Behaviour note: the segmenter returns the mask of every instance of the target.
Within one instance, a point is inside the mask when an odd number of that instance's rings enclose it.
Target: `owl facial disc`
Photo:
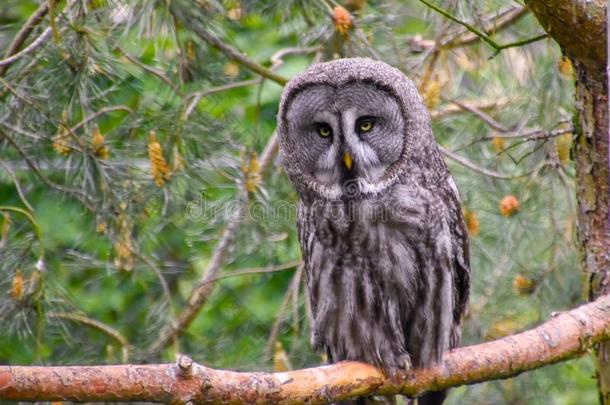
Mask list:
[[[283,93],[278,116],[278,132],[280,140],[280,154],[284,168],[301,193],[308,191],[327,199],[345,198],[347,189],[354,190],[347,197],[373,195],[384,191],[408,171],[412,161],[418,161],[418,154],[427,153],[426,148],[437,148],[430,129],[429,116],[414,84],[398,70],[382,62],[359,58],[340,60],[314,65],[288,83]]]

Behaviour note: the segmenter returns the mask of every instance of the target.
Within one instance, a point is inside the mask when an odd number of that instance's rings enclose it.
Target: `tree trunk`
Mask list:
[[[607,83],[596,80],[580,63],[575,62],[576,88],[577,133],[574,150],[574,157],[576,164],[576,192],[578,204],[577,232],[582,263],[586,278],[585,289],[591,301],[600,295],[610,293],[610,238],[608,224],[608,109]],[[601,403],[610,405],[610,343],[599,344],[597,352],[598,381],[600,392]]]
[[[577,129],[573,152],[576,165],[576,194],[578,206],[577,233],[586,293],[591,301],[600,295],[610,293],[610,219],[608,206],[609,180],[608,79],[606,67],[607,63],[607,33],[606,2],[601,0],[584,1],[574,0],[529,0],[528,5],[549,35],[558,42],[565,54],[573,61],[576,79],[574,124]],[[596,353],[598,382],[601,404],[610,404],[610,342],[598,345]]]

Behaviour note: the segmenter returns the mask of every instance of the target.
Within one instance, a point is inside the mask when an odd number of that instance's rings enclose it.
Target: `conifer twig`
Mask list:
[[[129,61],[135,65],[139,67],[145,71],[159,78],[169,86],[178,96],[183,96],[181,89],[162,71],[146,64],[142,62],[136,57],[131,55],[119,47],[114,48],[119,52]]]
[[[228,219],[225,227],[215,248],[209,263],[200,280],[191,291],[184,307],[178,316],[176,321],[165,325],[161,330],[156,340],[149,346],[148,351],[155,354],[176,340],[191,323],[207,300],[215,285],[213,280],[217,278],[227,253],[234,239],[235,234],[246,215],[248,196],[244,184],[240,184],[238,194],[239,204]],[[264,173],[271,164],[278,145],[277,134],[274,131],[259,158],[260,173]]]
[[[284,297],[278,309],[263,352],[264,359],[271,359],[273,348],[278,336],[280,327],[284,319],[284,315],[295,290],[299,290],[304,268],[301,263],[297,269],[284,295]]]
[[[232,272],[223,274],[216,277],[207,281],[208,283],[226,279],[236,277],[247,275],[264,274],[280,272],[286,271],[298,267],[301,263],[300,259],[296,261],[291,261],[282,264],[263,267],[245,269],[241,270],[237,270]]]
[[[207,300],[212,291],[215,284],[209,280],[216,278],[220,271],[226,255],[234,239],[235,234],[242,220],[246,213],[247,202],[247,195],[242,185],[240,185],[240,202],[236,210],[233,211],[225,227],[215,248],[209,263],[200,280],[192,289],[186,301],[186,304],[178,316],[176,320],[165,325],[161,330],[156,340],[148,347],[148,352],[155,353],[159,351],[177,340],[191,323]]]
[[[264,80],[264,76],[257,78],[221,85],[193,93],[192,98],[184,112],[183,119],[187,119],[193,111],[201,99],[208,95],[237,88],[260,84]],[[269,70],[272,72],[279,68],[284,62],[283,57],[290,55],[312,53],[320,50],[320,47],[311,47],[307,48],[285,48],[278,51],[272,55],[270,59],[272,64],[271,68]]]
[[[465,27],[469,31],[476,35],[493,48],[495,52],[492,57],[497,55],[501,51],[508,48],[517,47],[532,43],[546,38],[549,35],[545,33],[535,37],[506,44],[500,44],[495,41],[486,33],[480,30],[474,26],[456,17],[447,11],[433,4],[426,0],[418,0],[423,4],[452,21]]]
[[[6,171],[12,179],[18,194],[23,204],[27,207],[30,212],[34,212],[32,205],[28,201],[26,197],[16,176],[8,164],[7,164],[2,160],[0,160],[0,164]]]
[[[559,128],[551,130],[543,130],[537,129],[517,132],[499,133],[492,136],[488,136],[483,139],[490,140],[494,138],[513,139],[539,140],[551,138],[574,132],[574,128],[570,125],[569,127],[565,128]],[[562,122],[568,122],[567,120]]]
[[[510,26],[526,15],[529,10],[527,7],[519,6],[514,6],[500,13],[490,20],[483,32],[488,35],[498,32]],[[455,48],[469,45],[482,38],[468,30],[465,30],[452,37],[442,41],[442,47]]]
[[[52,32],[51,28],[46,28],[39,37],[36,38],[32,43],[22,50],[4,59],[0,60],[0,68],[9,66],[22,57],[31,53],[36,49],[45,43],[51,38]]]
[[[129,351],[130,345],[128,340],[120,332],[108,325],[96,320],[81,314],[75,313],[50,312],[46,315],[50,318],[63,319],[68,320],[86,325],[98,330],[109,336],[117,342],[121,348],[121,361],[125,363],[129,358]]]
[[[45,251],[44,240],[42,234],[41,228],[31,212],[28,211],[19,207],[0,205],[0,212],[9,212],[16,213],[26,218],[31,225],[35,236],[39,243],[39,261],[44,261]]]
[[[275,74],[272,70],[268,69],[254,61],[236,49],[227,44],[207,30],[198,20],[188,15],[176,2],[172,2],[170,6],[170,11],[177,20],[189,27],[192,31],[209,45],[223,53],[230,59],[246,67],[261,76],[277,83],[282,86],[286,84],[288,80],[282,76]]]
[[[494,178],[508,180],[527,176],[531,173],[524,173],[516,175],[512,175],[500,173],[492,170],[481,167],[466,158],[448,150],[444,148],[439,145],[439,148],[442,154],[446,156],[450,159],[458,163],[463,166],[483,175]]]
[[[230,90],[233,89],[253,85],[260,84],[263,78],[257,78],[255,79],[251,79],[217,86],[193,93],[190,97],[192,98],[184,112],[182,118],[185,120],[191,115],[195,108],[202,98],[212,94]]]
[[[31,158],[13,138],[4,131],[0,130],[0,139],[3,138],[7,140],[17,151],[22,157],[30,168],[39,179],[48,186],[59,191],[75,195],[90,211],[94,211],[95,207],[86,194],[81,190],[64,186],[54,182],[45,177],[40,170],[35,162]]]
[[[170,288],[161,271],[154,261],[149,258],[144,254],[139,252],[132,249],[131,252],[146,264],[156,276],[159,281],[169,308],[170,308],[171,316],[172,321],[174,321],[176,315],[176,311],[172,300]]]
[[[484,99],[463,101],[462,104],[481,110],[489,110],[502,107],[514,101],[508,98],[500,98],[498,99]],[[461,113],[465,110],[456,104],[451,104],[440,109],[436,109],[429,112],[432,119],[437,120],[452,115]]]
[[[49,5],[48,1],[43,1],[38,8],[28,19],[18,32],[8,48],[4,56],[5,59],[10,57],[17,53],[18,51],[34,29],[42,20],[49,10]],[[0,66],[0,76],[4,75],[10,66],[10,63]]]
[[[81,121],[70,128],[70,132],[74,132],[84,126],[89,122],[97,118],[102,115],[112,112],[119,111],[123,111],[129,114],[133,114],[133,110],[127,106],[121,105],[113,106],[104,107],[97,111],[85,117]]]
[[[465,110],[470,112],[477,117],[486,124],[493,129],[500,132],[508,132],[511,130],[505,126],[497,121],[486,113],[475,106],[467,104],[457,100],[452,100],[451,102],[457,105],[461,108]]]

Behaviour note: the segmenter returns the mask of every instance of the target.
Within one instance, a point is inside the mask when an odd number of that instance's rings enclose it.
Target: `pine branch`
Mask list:
[[[213,253],[209,264],[199,282],[194,286],[189,295],[186,306],[183,308],[176,321],[168,324],[161,330],[157,338],[147,350],[151,353],[158,352],[177,340],[191,323],[206,302],[214,287],[226,255],[233,241],[234,237],[246,214],[248,197],[244,186],[240,184],[240,190],[238,194],[239,204],[236,208],[223,231]],[[277,133],[274,132],[265,147],[260,157],[260,173],[264,173],[269,167],[277,150],[278,142]]]
[[[547,139],[557,137],[566,134],[574,133],[575,129],[571,124],[567,128],[559,128],[551,130],[547,130],[537,129],[525,131],[516,132],[500,133],[485,137],[484,140],[492,140],[493,138],[514,139],[524,139],[530,141]],[[569,121],[563,121],[563,123],[569,123]]]
[[[263,350],[263,355],[265,359],[272,359],[274,345],[277,340],[280,331],[280,327],[284,320],[284,315],[287,310],[295,290],[299,289],[301,282],[304,268],[303,264],[299,264],[285,293],[282,301],[279,307],[265,346]]]
[[[36,163],[16,141],[4,131],[0,130],[0,139],[5,138],[11,146],[13,146],[26,162],[28,166],[41,181],[49,187],[58,191],[73,195],[84,205],[91,211],[95,210],[94,204],[86,194],[81,190],[64,186],[54,182],[44,176]]]
[[[49,4],[47,1],[43,1],[39,7],[30,17],[18,32],[8,48],[4,56],[5,60],[10,57],[16,54],[34,29],[42,20],[49,10]],[[12,62],[0,66],[0,76],[4,75]]]
[[[4,162],[5,161],[0,160],[0,165],[8,174],[12,180],[18,195],[23,204],[26,206],[29,211],[33,213],[35,211],[33,207],[27,199],[19,181],[17,177],[9,165]]]
[[[507,174],[500,173],[492,170],[481,167],[477,165],[468,159],[444,148],[439,145],[439,149],[443,155],[459,164],[476,172],[489,177],[506,180],[516,179],[522,177],[529,175],[531,173],[524,173],[515,175]]]
[[[462,104],[467,105],[472,108],[475,108],[479,110],[490,110],[503,107],[515,101],[508,98],[498,98],[496,99],[483,99],[463,101]],[[456,104],[450,104],[440,109],[430,111],[431,120],[439,120],[448,116],[459,114],[464,112],[463,108]]]
[[[217,277],[220,271],[226,255],[234,239],[235,235],[246,213],[247,207],[247,196],[243,188],[240,193],[240,202],[238,207],[232,214],[227,223],[216,246],[208,266],[201,279],[194,287],[189,295],[186,305],[182,310],[175,322],[168,323],[160,332],[158,337],[147,350],[154,354],[177,340],[191,323],[206,302],[214,287],[215,283],[211,281]]]
[[[487,32],[483,31],[472,25],[466,22],[461,20],[450,13],[446,10],[435,5],[426,0],[418,0],[423,4],[450,20],[461,25],[492,47],[495,51],[492,57],[496,56],[500,52],[505,49],[522,46],[547,38],[547,33],[530,38],[506,44],[499,44],[489,36]]]
[[[0,400],[17,401],[67,400],[74,401],[151,401],[169,403],[241,404],[260,403],[288,404],[293,403],[322,404],[344,399],[375,394],[391,395],[400,393],[413,397],[429,391],[515,376],[521,373],[588,353],[592,346],[610,337],[610,296],[606,295],[570,311],[558,314],[542,325],[524,332],[486,343],[456,349],[446,354],[441,363],[427,369],[416,369],[389,379],[373,366],[354,362],[345,362],[332,365],[281,373],[250,373],[210,369],[195,363],[186,356],[180,356],[176,364],[54,367],[34,366],[0,366]]]
[[[495,18],[491,19],[483,33],[488,35],[496,33],[504,29],[509,27],[526,15],[529,10],[528,7],[516,6],[498,14]],[[452,48],[466,46],[478,41],[480,37],[467,30],[464,32],[460,33],[453,37],[443,41],[442,46]]]
[[[257,74],[267,79],[274,81],[282,86],[286,84],[288,80],[254,61],[236,49],[225,43],[219,38],[215,36],[201,24],[200,20],[191,15],[180,6],[173,2],[170,6],[170,11],[175,18],[186,26],[209,45],[223,53],[230,59],[246,67]],[[193,7],[197,7],[195,4]]]
[[[22,57],[27,55],[31,53],[42,45],[46,43],[51,37],[52,32],[51,28],[46,28],[39,37],[36,38],[32,43],[22,50],[4,59],[0,60],[0,68],[7,67],[15,62]]]
[[[218,276],[213,279],[208,280],[208,282],[214,282],[225,279],[230,278],[248,275],[263,274],[273,273],[278,272],[282,272],[296,268],[302,263],[300,260],[297,260],[273,266],[269,266],[239,270],[229,273],[223,274]]]
[[[77,313],[50,312],[46,315],[50,318],[52,318],[68,320],[86,325],[94,329],[101,331],[116,341],[121,346],[121,360],[124,362],[128,361],[130,345],[128,340],[118,331],[110,326],[101,322],[81,314]]]
[[[165,73],[159,69],[152,67],[141,61],[136,57],[123,50],[122,48],[117,46],[115,49],[121,54],[130,62],[145,71],[157,77],[167,84],[178,96],[184,96],[184,95],[179,86],[174,83]]]

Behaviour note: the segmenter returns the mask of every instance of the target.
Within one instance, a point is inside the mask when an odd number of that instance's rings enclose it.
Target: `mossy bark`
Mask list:
[[[575,0],[529,0],[527,4],[550,36],[557,41],[566,55],[573,61],[575,73],[575,113],[574,122],[577,129],[573,152],[576,168],[576,194],[578,206],[577,233],[586,293],[590,300],[610,292],[610,221],[608,204],[609,200],[609,163],[608,96],[607,57],[607,18],[606,1],[600,0],[583,1]],[[596,352],[598,381],[601,403],[610,405],[610,343],[599,344]]]

